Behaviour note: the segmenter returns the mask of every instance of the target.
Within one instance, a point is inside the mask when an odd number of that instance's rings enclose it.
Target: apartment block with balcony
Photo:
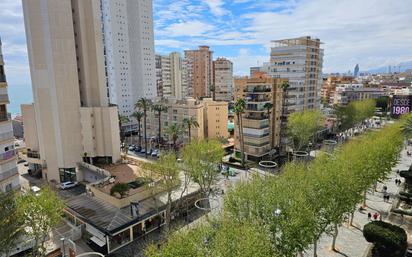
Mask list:
[[[320,48],[321,43],[319,39],[314,39],[310,37],[298,37],[300,38],[287,39],[272,41],[273,45],[271,49],[270,62],[264,64],[261,70],[267,73],[270,77],[277,78],[283,78],[288,79],[290,85],[285,96],[288,104],[285,108],[285,113],[290,113],[303,110],[320,108],[321,92],[322,83],[323,49]]]
[[[370,99],[377,99],[380,97],[389,95],[389,92],[383,88],[371,87],[366,87],[362,84],[337,84],[334,94],[331,100],[334,105],[343,106],[348,104],[353,101],[356,101]]]
[[[14,138],[12,124],[10,117],[7,111],[7,104],[9,104],[9,100],[7,88],[8,87],[5,74],[4,67],[4,62],[2,52],[2,44],[0,38],[0,191],[5,192],[13,190],[19,187],[19,178],[16,161],[16,153],[14,147]]]
[[[203,100],[199,100],[191,98],[180,100],[170,98],[168,99],[158,100],[155,104],[161,104],[167,107],[167,112],[162,113],[161,121],[162,137],[172,143],[166,132],[168,126],[175,124],[182,126],[184,126],[183,120],[186,118],[194,117],[199,126],[191,126],[191,138],[201,139],[210,138],[214,139],[221,138],[226,138],[229,136],[227,128],[228,120],[228,103],[214,101],[210,98],[204,98]],[[147,133],[149,137],[154,139],[158,137],[159,123],[158,113],[148,112],[147,121]],[[185,132],[179,136],[177,144],[187,143],[189,140],[188,131],[187,127],[184,127]]]
[[[28,152],[21,157],[29,161],[30,165],[41,168],[43,177],[49,181],[57,182],[74,181],[80,177],[78,163],[84,160],[91,163],[97,162],[112,163],[120,160],[120,144],[118,114],[118,108],[109,104],[107,86],[108,82],[105,75],[105,60],[102,30],[101,9],[100,1],[96,0],[23,0],[23,8],[33,92],[34,103],[22,106],[25,139]]]
[[[234,81],[233,74],[233,63],[229,60],[225,58],[219,58],[213,62],[213,82],[215,89],[215,100],[220,101],[233,101],[233,85]]]
[[[210,86],[213,80],[212,78],[213,74],[212,67],[213,52],[209,48],[208,46],[199,46],[199,49],[195,50],[185,50],[185,64],[187,67],[186,75],[187,87],[187,91],[186,96],[196,98],[206,97],[211,95]]]
[[[324,103],[329,104],[333,104],[333,97],[335,93],[337,84],[348,84],[353,83],[355,82],[354,77],[350,76],[329,76],[328,78],[324,79],[321,91],[321,96]]]
[[[283,93],[282,84],[288,80],[284,79],[266,77],[260,73],[256,73],[254,78],[241,78],[235,80],[235,92],[236,98],[242,98],[246,100],[246,107],[242,117],[242,123],[244,143],[245,153],[247,160],[256,161],[260,160],[269,154],[272,150],[277,149],[280,143],[281,123],[283,99]],[[236,116],[235,121],[235,148],[236,152],[240,152],[239,131],[239,121]],[[274,106],[268,111],[265,107],[265,103],[270,103]]]

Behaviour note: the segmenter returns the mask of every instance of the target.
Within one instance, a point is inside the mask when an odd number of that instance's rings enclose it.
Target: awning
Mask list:
[[[89,239],[92,241],[100,247],[102,247],[106,245],[106,242],[101,240],[101,239],[95,236],[94,236]]]

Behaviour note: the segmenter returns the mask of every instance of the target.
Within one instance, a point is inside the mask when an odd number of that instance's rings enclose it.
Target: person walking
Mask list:
[[[375,212],[373,215],[373,219],[376,220],[378,219],[378,213]]]
[[[372,215],[369,211],[368,213],[368,221],[370,221],[372,216]]]

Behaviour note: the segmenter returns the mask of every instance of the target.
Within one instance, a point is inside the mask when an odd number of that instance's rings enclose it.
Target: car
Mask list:
[[[136,152],[140,152],[142,149],[142,147],[141,146],[137,146],[137,148],[136,146],[134,151]]]
[[[155,149],[154,149],[151,154],[152,157],[157,157],[157,156],[159,152],[159,150]]]
[[[153,150],[151,149],[149,149],[147,153],[148,155],[152,155],[151,154]]]
[[[60,189],[64,190],[67,189],[72,188],[78,185],[78,182],[74,181],[75,182],[64,182],[60,184]]]
[[[142,148],[140,151],[140,153],[143,153],[143,155],[146,151],[146,149]]]
[[[135,146],[131,145],[133,146],[129,146],[128,150],[130,151],[134,151],[135,150]]]

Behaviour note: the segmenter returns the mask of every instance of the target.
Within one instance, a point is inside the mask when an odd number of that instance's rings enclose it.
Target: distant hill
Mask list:
[[[397,65],[391,67],[392,72],[399,72],[399,68],[401,72],[404,72],[405,70],[412,69],[412,61],[406,61],[408,62],[404,62],[400,63]],[[370,69],[366,72],[373,73],[387,73],[388,71],[388,66],[384,66],[386,67],[379,67]]]

